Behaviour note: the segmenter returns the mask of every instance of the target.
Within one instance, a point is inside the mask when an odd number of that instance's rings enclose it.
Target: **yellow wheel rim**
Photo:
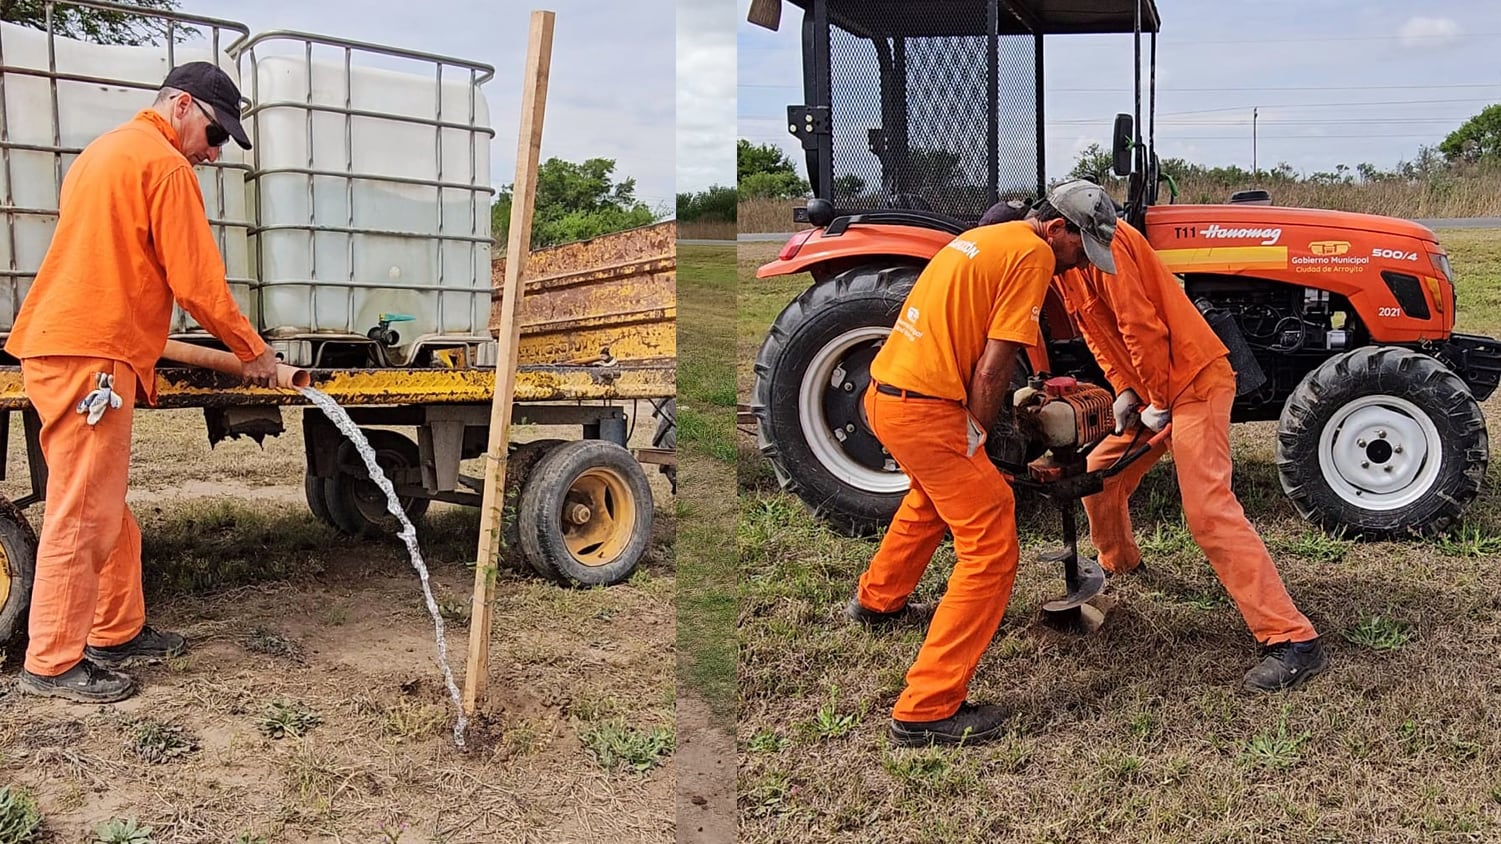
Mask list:
[[[574,558],[582,565],[596,567],[607,565],[615,561],[628,545],[636,525],[636,501],[626,479],[613,469],[600,467],[587,470],[574,480],[567,493],[559,517],[565,544]]]
[[[0,609],[6,605],[11,591],[12,571],[11,563],[3,545],[0,543]]]

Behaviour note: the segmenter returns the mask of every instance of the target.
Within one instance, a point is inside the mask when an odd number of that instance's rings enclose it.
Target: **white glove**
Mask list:
[[[76,412],[87,415],[86,424],[92,426],[97,424],[108,409],[116,409],[120,407],[122,402],[121,397],[112,391],[113,381],[113,375],[105,373],[98,373],[96,377],[96,389],[85,396],[76,407]]]
[[[1171,420],[1171,409],[1162,409],[1150,405],[1146,410],[1142,411],[1140,417],[1142,424],[1155,433],[1161,432]]]
[[[1119,435],[1136,422],[1139,417],[1137,410],[1141,402],[1136,392],[1129,388],[1120,393],[1116,398],[1113,404],[1113,411],[1115,422],[1114,434]]]

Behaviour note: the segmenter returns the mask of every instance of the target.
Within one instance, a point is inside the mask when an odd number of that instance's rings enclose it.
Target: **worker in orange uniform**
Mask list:
[[[42,420],[40,440],[49,472],[29,618],[29,644],[17,687],[24,692],[95,704],[123,699],[135,690],[131,677],[117,670],[133,662],[179,655],[186,649],[184,636],[147,627],[142,589],[140,531],[126,504],[133,405],[138,397],[155,404],[154,367],[167,341],[174,300],[242,360],[246,382],[274,386],[277,359],[236,304],[227,283],[225,266],[213,239],[194,165],[218,160],[221,146],[232,137],[245,150],[251,146],[240,121],[240,92],[230,78],[214,65],[196,61],[171,70],[153,105],[88,145],[70,167],[61,187],[58,225],[45,258],[17,316],[4,350],[20,360],[26,393]]]
[[[1118,397],[1115,403],[1116,431],[1092,452],[1087,463],[1091,471],[1112,465],[1140,439],[1132,434],[1138,408],[1140,424],[1157,433],[1172,421],[1173,431],[1149,453],[1106,481],[1101,492],[1083,499],[1093,540],[1107,574],[1130,572],[1141,565],[1141,551],[1134,540],[1128,505],[1129,498],[1152,465],[1171,445],[1187,526],[1264,651],[1262,660],[1243,678],[1247,690],[1273,691],[1294,687],[1326,669],[1328,662],[1313,624],[1295,607],[1270,556],[1231,489],[1230,414],[1237,388],[1225,347],[1141,233],[1122,220],[1113,241],[1114,275],[1090,267],[1061,274],[1065,304]]]
[[[1040,308],[1053,273],[1093,262],[1108,270],[1115,211],[1109,197],[1095,185],[1078,181],[1059,186],[1041,204],[1034,218],[975,228],[956,237],[928,263],[901,307],[893,332],[871,364],[872,385],[864,397],[867,417],[874,433],[911,480],[910,488],[846,610],[851,619],[871,625],[893,622],[914,613],[907,601],[946,532],[952,532],[957,561],[893,713],[889,733],[894,744],[973,743],[996,738],[1009,715],[999,706],[967,703],[968,683],[1002,618],[1013,587],[1019,552],[1012,491],[982,447],[986,435],[998,418],[1020,348],[1038,341]]]

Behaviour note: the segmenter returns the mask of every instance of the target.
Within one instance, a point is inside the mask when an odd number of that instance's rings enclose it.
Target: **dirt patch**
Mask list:
[[[699,698],[681,693],[677,702],[678,749],[675,757],[678,770],[677,793],[677,841],[681,844],[730,844],[736,840],[735,751],[733,734],[715,722],[711,707]]]

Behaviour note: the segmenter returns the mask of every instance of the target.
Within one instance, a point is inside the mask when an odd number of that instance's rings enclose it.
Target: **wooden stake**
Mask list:
[[[493,601],[501,539],[506,460],[514,394],[520,327],[518,318],[523,294],[523,276],[529,251],[546,95],[549,77],[555,13],[541,10],[532,12],[526,66],[517,155],[500,316],[496,331],[498,348],[475,574],[463,708],[472,717],[487,689],[490,634],[493,620]]]

